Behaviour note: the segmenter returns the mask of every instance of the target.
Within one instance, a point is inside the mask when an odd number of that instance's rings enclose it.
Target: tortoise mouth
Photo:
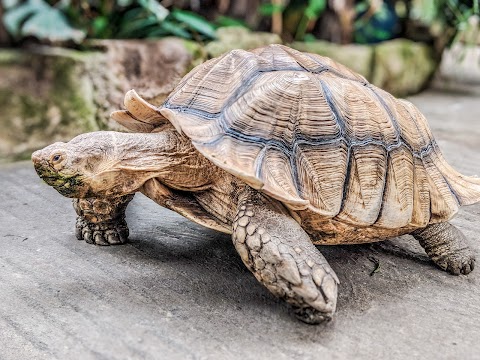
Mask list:
[[[62,195],[66,197],[72,197],[70,198],[78,197],[78,195],[81,191],[83,184],[82,178],[80,174],[71,175],[67,176],[60,173],[56,171],[49,165],[42,162],[35,162],[34,165],[36,171],[39,177],[46,183],[51,186],[56,190]]]

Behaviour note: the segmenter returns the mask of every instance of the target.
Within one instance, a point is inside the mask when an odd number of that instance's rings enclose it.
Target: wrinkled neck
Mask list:
[[[130,172],[133,176],[142,176],[145,181],[152,178],[158,178],[161,182],[170,187],[181,190],[201,190],[209,187],[214,172],[217,168],[201,155],[192,145],[190,139],[180,134],[173,127],[157,133],[149,133],[121,134],[127,136],[119,142],[123,145],[118,157],[122,171]]]
[[[177,145],[175,136],[169,131],[156,133],[115,133],[114,148],[115,156],[119,163],[119,167],[123,170],[127,171],[146,172],[162,172],[172,163],[169,159],[169,154],[176,151]]]

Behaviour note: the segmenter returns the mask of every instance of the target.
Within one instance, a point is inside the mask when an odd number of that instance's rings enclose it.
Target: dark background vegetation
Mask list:
[[[252,30],[278,33],[286,43],[294,40],[307,41],[321,39],[336,43],[374,43],[399,37],[430,43],[440,49],[453,40],[458,32],[478,20],[479,9],[478,0],[366,0],[359,1],[347,0],[190,0],[53,0],[1,0],[2,26],[0,30],[0,45],[5,46],[17,46],[35,42],[48,43],[71,47],[85,47],[87,39],[138,38],[158,38],[172,35],[205,43],[215,38],[215,31],[218,27],[231,26],[242,26]]]

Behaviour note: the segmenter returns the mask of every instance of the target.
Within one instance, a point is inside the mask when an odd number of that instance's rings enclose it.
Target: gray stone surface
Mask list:
[[[408,236],[381,243],[356,246],[338,246],[320,248],[341,280],[337,315],[331,323],[309,327],[297,321],[289,314],[285,305],[260,286],[242,264],[228,236],[198,226],[138,195],[129,208],[127,216],[131,230],[131,242],[125,246],[97,247],[76,240],[74,236],[74,213],[70,200],[63,198],[37,178],[31,165],[25,162],[0,166],[0,359],[336,359],[480,359],[480,272],[478,268],[468,276],[453,277],[435,268],[412,238]],[[428,92],[411,99],[424,111],[447,158],[458,170],[470,175],[480,172],[480,103],[477,98]],[[454,221],[465,233],[479,259],[480,205],[463,208]],[[380,261],[380,270],[371,276],[374,265],[371,256]]]

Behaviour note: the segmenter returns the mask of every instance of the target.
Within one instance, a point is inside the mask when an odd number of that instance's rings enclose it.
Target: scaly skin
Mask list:
[[[280,203],[266,197],[248,188],[240,198],[237,215],[233,223],[233,242],[244,263],[257,279],[275,295],[286,300],[293,307],[295,314],[301,321],[311,324],[317,324],[323,321],[332,319],[336,306],[338,278],[323,256],[315,247],[307,234],[295,220],[291,217]]]
[[[474,269],[475,263],[475,257],[472,251],[469,247],[466,239],[462,232],[450,223],[447,222],[443,223],[432,224],[423,229],[417,230],[412,234],[419,242],[433,262],[442,269],[447,271],[452,274],[457,275],[470,273]]]
[[[134,194],[129,194],[124,196],[106,199],[100,198],[73,199],[73,205],[77,214],[76,229],[76,236],[78,240],[85,240],[87,243],[99,245],[109,245],[122,244],[126,242],[129,234],[129,230],[125,220],[125,211],[128,204],[133,198]]]

